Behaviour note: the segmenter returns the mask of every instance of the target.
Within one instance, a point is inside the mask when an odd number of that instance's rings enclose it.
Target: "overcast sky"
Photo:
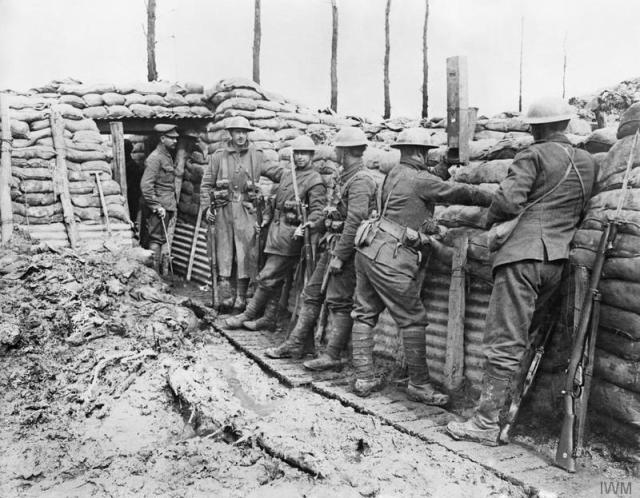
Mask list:
[[[640,30],[636,27],[640,16],[640,1],[629,0],[430,0],[429,37],[430,76],[429,81],[430,115],[443,115],[446,107],[446,58],[457,54],[468,58],[470,104],[479,107],[482,115],[517,109],[518,95],[521,16],[524,16],[524,105],[540,95],[561,95],[565,37],[568,60],[567,96],[582,95],[640,74]],[[143,26],[146,21],[145,0],[0,0],[0,88],[24,89],[68,76],[87,82],[129,82],[146,80],[146,50]],[[252,77],[253,0],[158,0],[157,45],[158,71],[161,79],[198,81],[209,87],[222,78],[234,76]],[[331,0],[262,0],[262,45],[261,74],[262,86],[315,108],[328,107],[330,94],[329,77],[331,26]],[[384,0],[338,0],[339,14],[339,113],[380,117],[383,108]],[[425,0],[393,0],[391,14],[391,52],[390,73],[392,116],[418,117],[421,110],[422,58],[422,29]]]

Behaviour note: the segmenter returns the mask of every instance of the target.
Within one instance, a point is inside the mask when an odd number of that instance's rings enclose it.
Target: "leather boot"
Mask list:
[[[276,330],[279,305],[279,293],[275,293],[268,301],[265,308],[263,316],[257,319],[248,319],[243,322],[243,326],[247,329],[256,331],[261,330],[266,330],[272,332]]]
[[[329,340],[325,351],[317,358],[304,362],[303,366],[307,369],[315,371],[321,371],[333,369],[342,369],[342,364],[340,360],[341,353],[351,333],[353,321],[349,313],[342,312],[338,313],[331,312],[328,319],[329,331]]]
[[[460,422],[452,421],[447,426],[447,431],[455,440],[466,440],[478,442],[487,446],[497,446],[500,429],[499,422],[499,418],[500,412],[505,403],[507,392],[509,385],[509,380],[498,379],[484,373],[482,390],[479,402],[473,416],[465,422]]]
[[[261,287],[258,287],[253,297],[249,302],[244,312],[238,315],[223,320],[222,325],[224,328],[231,329],[237,329],[242,327],[244,322],[246,321],[255,319],[263,310],[270,297],[270,292]]]
[[[248,278],[237,279],[236,296],[232,312],[234,314],[238,314],[244,311],[246,307],[247,301],[247,290],[249,282]]]
[[[357,321],[353,323],[352,332],[352,361],[356,377],[353,389],[355,394],[361,397],[369,396],[375,390],[381,387],[381,381],[376,378],[373,363],[373,327]]]
[[[426,344],[425,335],[426,331],[424,326],[415,326],[401,329],[405,357],[408,369],[410,381],[407,390],[407,397],[412,401],[424,403],[429,405],[442,406],[447,404],[449,400],[449,396],[441,392],[430,383],[426,358]]]
[[[162,245],[155,243],[150,243],[149,248],[153,253],[153,267],[154,271],[160,275],[161,261],[161,253]]]
[[[300,310],[296,324],[289,336],[280,346],[267,349],[264,355],[275,359],[290,358],[301,359],[304,353],[304,348],[306,340],[309,335],[314,329],[319,313],[319,306],[303,303]]]
[[[230,279],[227,277],[219,277],[218,285],[219,299],[219,303],[220,311],[225,312],[230,311],[233,306],[234,300]]]

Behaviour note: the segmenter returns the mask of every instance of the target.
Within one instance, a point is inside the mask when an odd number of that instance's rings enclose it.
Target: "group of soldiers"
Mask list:
[[[447,181],[447,167],[430,168],[427,159],[429,150],[435,147],[426,128],[402,130],[393,146],[401,156],[380,187],[362,160],[368,142],[362,130],[353,126],[340,129],[332,141],[339,167],[329,188],[312,164],[316,146],[309,136],[300,136],[291,143],[291,160],[285,164],[270,161],[250,143],[248,135],[253,129],[244,117],[229,118],[225,124],[230,136],[227,146],[213,153],[201,182],[201,206],[206,209],[206,220],[215,226],[215,244],[221,309],[231,313],[219,324],[227,329],[274,330],[278,319],[282,290],[297,266],[305,276],[291,330],[284,342],[266,352],[272,358],[303,358],[312,339],[324,305],[327,312],[326,348],[303,364],[309,370],[340,369],[342,353],[351,339],[351,360],[355,374],[354,393],[364,398],[383,386],[373,364],[373,331],[385,307],[394,319],[402,339],[409,377],[407,398],[438,407],[449,403],[449,395],[431,380],[426,357],[427,314],[420,293],[430,276],[424,270],[430,253],[438,243],[439,229],[433,218],[435,204],[464,204],[488,207],[487,225],[517,219],[513,232],[496,252],[493,267],[494,285],[486,320],[485,339],[486,363],[480,399],[472,418],[464,422],[451,422],[446,428],[453,438],[474,440],[489,445],[497,444],[500,413],[530,342],[529,328],[558,289],[568,260],[569,246],[595,182],[597,166],[589,153],[574,148],[564,134],[573,112],[562,100],[544,99],[532,105],[525,118],[530,123],[535,143],[518,154],[496,194],[477,186]],[[143,179],[143,195],[152,211],[148,224],[153,244],[166,242],[157,227],[175,214],[171,154],[178,133],[173,126],[160,128],[160,145],[148,159]],[[259,178],[266,177],[275,182],[271,195],[263,195]],[[255,286],[252,297],[247,297],[251,281]]]

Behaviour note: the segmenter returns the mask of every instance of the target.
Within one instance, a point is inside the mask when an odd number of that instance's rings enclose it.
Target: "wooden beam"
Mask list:
[[[52,130],[52,135],[56,156],[55,167],[53,174],[54,194],[59,195],[63,210],[63,217],[69,240],[72,249],[77,249],[79,239],[78,230],[75,221],[73,206],[71,202],[67,172],[66,157],[66,148],[64,138],[64,122],[59,110],[53,107],[50,118]]]
[[[469,142],[472,136],[469,124],[468,93],[468,74],[466,57],[455,56],[447,58],[447,122],[448,150],[447,159],[449,163],[465,164],[469,163]]]
[[[0,215],[1,223],[2,243],[6,244],[11,239],[13,230],[13,214],[10,187],[11,175],[11,156],[12,150],[11,139],[12,139],[10,119],[9,98],[5,93],[0,96],[0,117],[2,125],[1,145],[0,152]]]
[[[128,198],[128,189],[126,171],[126,161],[124,139],[124,130],[123,123],[118,121],[119,122],[110,122],[110,130],[112,139],[113,161],[112,171],[114,180],[120,184],[122,196],[124,197],[124,207],[126,212],[129,213]]]
[[[464,329],[466,302],[466,277],[465,266],[467,262],[468,236],[463,236],[456,241],[452,265],[452,275],[449,294],[448,319],[444,369],[445,385],[449,390],[455,390],[461,387],[464,379]]]

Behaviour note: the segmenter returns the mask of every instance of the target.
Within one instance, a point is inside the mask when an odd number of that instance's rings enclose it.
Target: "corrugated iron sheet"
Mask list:
[[[174,271],[179,275],[186,277],[194,234],[195,228],[194,224],[183,219],[179,218],[176,223],[176,227],[171,247],[173,260]],[[203,284],[208,284],[211,280],[210,264],[207,253],[207,226],[201,223],[198,232],[196,246],[196,250],[192,270],[191,280]]]

